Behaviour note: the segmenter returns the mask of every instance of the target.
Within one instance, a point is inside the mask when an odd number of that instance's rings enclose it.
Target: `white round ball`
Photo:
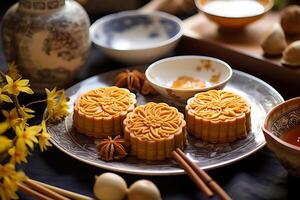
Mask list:
[[[123,200],[127,193],[127,185],[124,179],[118,175],[113,173],[103,173],[103,174],[97,177],[96,178],[93,190],[94,191],[94,195],[99,199],[104,200]]]
[[[137,181],[131,185],[128,191],[128,200],[161,200],[161,197],[159,189],[157,188],[155,184],[150,181],[146,180],[141,180]]]

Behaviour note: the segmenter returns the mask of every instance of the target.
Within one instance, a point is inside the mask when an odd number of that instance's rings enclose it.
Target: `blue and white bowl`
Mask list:
[[[110,57],[122,62],[129,64],[144,64],[149,63],[167,54],[174,49],[182,35],[181,20],[174,16],[163,12],[157,12],[145,13],[138,11],[126,11],[106,16],[94,22],[90,28],[90,32],[92,40],[96,45],[102,49],[104,53]]]

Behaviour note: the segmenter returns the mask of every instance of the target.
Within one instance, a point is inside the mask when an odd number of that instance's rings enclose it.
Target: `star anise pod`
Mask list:
[[[127,156],[129,148],[129,143],[127,142],[118,135],[114,138],[112,139],[109,135],[108,138],[107,138],[95,141],[99,156],[101,160],[107,161],[118,160],[123,158],[126,156]]]
[[[141,90],[145,77],[143,73],[137,70],[130,71],[128,69],[118,74],[115,79],[115,85],[119,87],[123,87],[129,89],[130,91],[135,93]]]
[[[145,80],[143,84],[143,86],[141,90],[141,94],[146,95],[153,95],[158,94],[156,90],[151,86],[148,80]]]

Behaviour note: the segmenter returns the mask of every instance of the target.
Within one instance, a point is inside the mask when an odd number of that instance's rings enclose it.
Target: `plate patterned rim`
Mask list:
[[[78,153],[78,149],[72,152],[63,145],[62,144],[60,139],[57,139],[57,133],[63,128],[68,130],[68,122],[64,122],[59,125],[53,125],[49,124],[47,127],[51,135],[50,141],[59,149],[63,152],[72,157],[87,164],[102,168],[108,170],[124,173],[142,175],[166,176],[167,175],[180,175],[185,173],[183,170],[177,167],[173,160],[172,163],[171,170],[158,168],[154,169],[143,169],[143,167],[137,168],[119,166],[113,162],[113,163],[102,162],[102,163],[97,162],[88,159],[84,156],[78,156],[77,154],[87,150],[82,147],[79,147],[79,151]],[[275,102],[272,103],[266,108],[261,105],[257,105],[262,107],[264,107],[260,109],[266,109],[263,114],[263,118],[270,109],[276,105],[284,101],[281,95],[272,87],[265,82],[253,76],[243,72],[235,70],[233,70],[234,74],[236,78],[248,79],[257,85],[261,89],[266,89],[269,93],[270,98],[269,99],[271,102],[271,96]],[[260,143],[254,148],[243,153],[230,159],[225,160],[217,163],[211,164],[207,166],[203,166],[203,164],[201,168],[206,170],[213,169],[228,165],[232,163],[240,160],[251,155],[262,148],[266,143],[261,128],[261,123],[259,126],[259,131]],[[78,95],[80,88],[85,85],[89,82],[95,82],[100,81],[99,84],[102,84],[100,79],[104,77],[104,80],[108,80],[115,76],[111,76],[125,69],[119,69],[100,74],[89,78],[78,83],[66,90],[66,95],[71,97],[71,102],[74,101],[74,96]],[[256,140],[255,135],[247,142],[251,143],[253,139]],[[137,68],[134,69],[145,70],[145,66]],[[71,139],[73,144],[77,142],[72,137]],[[242,146],[233,150],[241,149]],[[85,90],[89,90],[87,87]]]

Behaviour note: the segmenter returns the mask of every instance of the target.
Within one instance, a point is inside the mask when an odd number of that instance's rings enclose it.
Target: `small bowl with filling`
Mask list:
[[[160,60],[150,65],[147,69],[145,73],[146,77],[153,88],[158,92],[165,97],[169,99],[174,103],[183,105],[191,97],[200,92],[204,92],[213,89],[222,89],[230,79],[232,75],[232,70],[230,66],[225,62],[215,58],[203,56],[177,56]]]
[[[281,163],[288,171],[292,176],[300,177],[300,97],[298,97],[284,102],[273,108],[267,115],[264,123],[263,130],[267,143],[268,148],[273,151]]]
[[[274,0],[195,0],[195,3],[198,9],[204,13],[206,17],[218,24],[219,26],[227,28],[241,28],[261,18],[265,14],[272,8],[274,4]]]

